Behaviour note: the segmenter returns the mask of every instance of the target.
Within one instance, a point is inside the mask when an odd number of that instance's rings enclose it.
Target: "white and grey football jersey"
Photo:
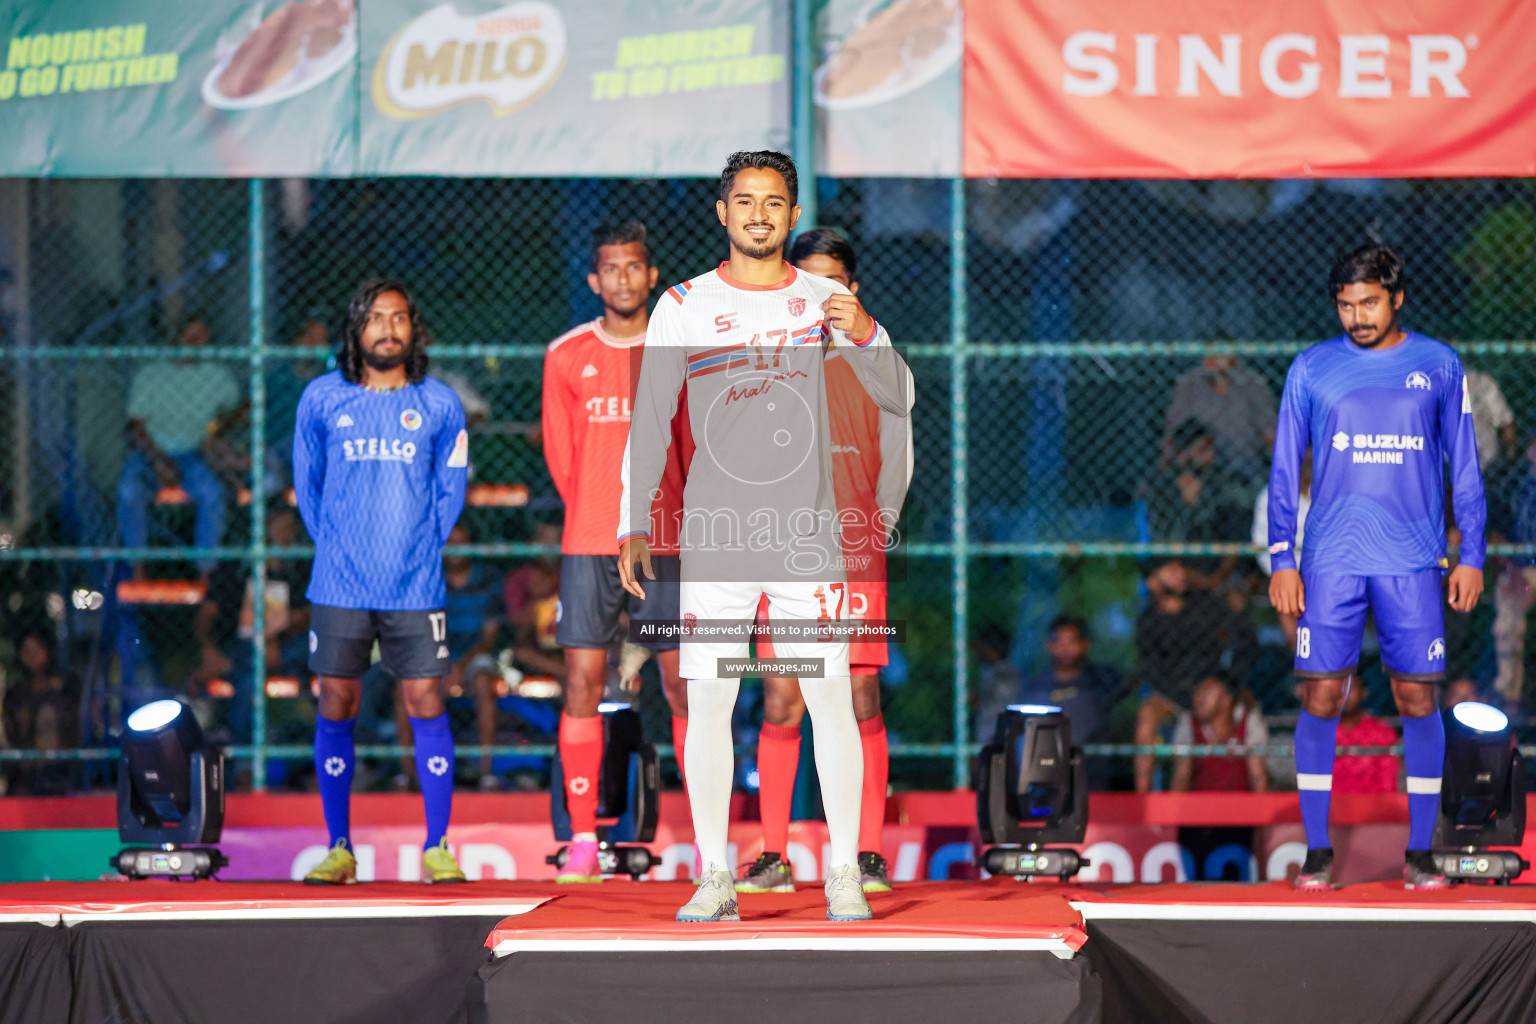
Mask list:
[[[828,295],[849,293],[841,284],[791,268],[783,283],[758,287],[733,280],[724,265],[665,291],[650,321],[624,461],[619,538],[642,532],[655,539],[651,517],[651,493],[662,478],[678,397],[685,392],[695,448],[684,491],[680,544],[695,577],[716,575],[781,580],[828,574],[813,553],[837,552],[837,512],[823,358],[835,344],[871,398],[887,413],[906,418],[914,401],[911,372],[878,322],[868,339],[853,339],[825,323],[821,307]]]

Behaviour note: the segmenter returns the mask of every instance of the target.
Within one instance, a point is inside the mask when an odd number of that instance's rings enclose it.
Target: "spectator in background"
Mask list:
[[[1228,681],[1219,672],[1204,679],[1195,690],[1191,711],[1181,714],[1172,739],[1175,744],[1200,745],[1256,745],[1268,743],[1268,732],[1260,710],[1251,703],[1237,700]],[[1170,788],[1177,792],[1266,792],[1269,784],[1263,755],[1203,755],[1175,757]],[[1242,881],[1254,847],[1255,829],[1251,827],[1180,826],[1177,839],[1196,864],[1198,878],[1216,881],[1231,872]],[[1227,850],[1225,858],[1217,852]]]
[[[296,348],[310,350],[312,354],[268,361],[266,375],[265,439],[269,458],[269,494],[291,486],[291,465],[294,429],[299,401],[306,386],[314,379],[334,366],[334,360],[321,357],[320,352],[331,347],[331,335],[324,312],[312,311],[304,320],[287,344]]]
[[[1479,466],[1486,478],[1493,463],[1504,454],[1513,454],[1516,447],[1516,432],[1513,414],[1495,377],[1485,372],[1468,368],[1464,371],[1477,446]]]
[[[1214,674],[1201,681],[1195,691],[1191,710],[1180,713],[1172,743],[1187,745],[1260,745],[1268,742],[1268,732],[1262,715],[1255,705],[1238,703],[1230,685],[1222,674]],[[1269,786],[1263,755],[1193,756],[1175,756],[1170,788],[1174,791],[1233,791],[1266,792]]]
[[[1269,490],[1267,483],[1260,492],[1255,503],[1251,536],[1252,542],[1261,549],[1255,557],[1266,577],[1272,575],[1272,558],[1268,548],[1268,508]],[[1310,450],[1301,463],[1299,477],[1299,499],[1295,547],[1298,563],[1301,557],[1306,517],[1311,507],[1312,459]],[[1294,650],[1295,644],[1297,616],[1281,613],[1279,617],[1282,630],[1287,646]]]
[[[251,742],[251,688],[255,683],[251,656],[254,633],[255,582],[246,562],[221,562],[210,579],[206,595],[198,608],[192,629],[200,651],[199,661],[187,680],[193,695],[203,692],[217,680],[232,682],[228,724],[233,743]],[[285,674],[307,679],[309,607],[306,595],[312,563],[309,559],[272,557],[267,560],[266,600],[264,609],[265,663],[267,677]],[[267,511],[267,545],[284,548],[301,545],[306,538],[297,511],[284,503],[270,502]]]
[[[238,406],[240,395],[234,375],[220,362],[189,357],[146,364],[135,373],[129,389],[127,435],[130,451],[117,485],[118,528],[125,546],[142,547],[148,544],[149,506],[161,488],[181,487],[196,507],[194,542],[198,547],[215,547],[222,538],[225,521],[224,489],[203,456],[204,445],[220,413]],[[207,346],[210,330],[202,317],[191,317],[179,332],[175,343],[185,350]],[[206,581],[218,563],[203,558],[197,565]],[[142,565],[135,564],[135,576],[142,576]]]
[[[17,661],[7,674],[7,684],[0,710],[3,717],[4,735],[12,749],[31,751],[59,750],[77,747],[81,743],[79,712],[81,689],[75,676],[60,671],[55,659],[53,645],[46,632],[34,631],[23,635],[17,653]],[[7,791],[13,794],[48,796],[66,793],[71,787],[72,766],[63,762],[13,766]]]
[[[1536,565],[1529,556],[1514,556],[1507,559],[1504,570],[1499,577],[1495,597],[1496,614],[1492,631],[1497,665],[1494,688],[1507,707],[1513,708],[1520,703],[1524,685],[1527,625],[1527,616],[1536,594]],[[1527,443],[1524,452],[1524,473],[1515,489],[1508,517],[1509,540],[1516,544],[1536,543],[1536,436]]]
[[[1447,709],[1453,708],[1458,704],[1473,701],[1482,701],[1483,697],[1475,680],[1468,677],[1461,677],[1450,683],[1445,687],[1441,702],[1442,708]]]
[[[1080,744],[1109,742],[1110,711],[1119,693],[1121,675],[1111,667],[1090,663],[1091,642],[1085,620],[1071,615],[1059,615],[1051,622],[1046,647],[1052,666],[1023,685],[1020,695],[1021,702],[1060,706],[1071,721],[1073,743]],[[1093,789],[1107,789],[1109,762],[1102,758],[1089,759],[1090,784]]]
[[[1146,497],[1149,523],[1154,541],[1181,543],[1227,543],[1240,541],[1248,535],[1248,494],[1238,479],[1217,463],[1215,435],[1209,426],[1191,417],[1179,425],[1171,435],[1171,458],[1147,489]],[[1192,586],[1204,590],[1216,590],[1237,568],[1237,555],[1191,557],[1185,566]]]
[[[1216,458],[1221,466],[1243,480],[1250,494],[1268,475],[1268,453],[1273,443],[1277,406],[1272,390],[1260,375],[1242,364],[1235,355],[1211,353],[1205,356],[1200,365],[1177,378],[1165,418],[1163,465],[1171,462],[1180,446],[1174,435],[1192,420],[1206,427],[1214,441]],[[1212,348],[1230,340],[1219,335],[1212,339]]]
[[[979,627],[972,649],[979,669],[979,679],[974,698],[975,734],[977,741],[984,744],[992,741],[998,718],[1010,704],[1020,702],[1023,680],[1022,673],[1008,657],[1012,639],[1008,629],[996,623],[985,623]]]
[[[1150,559],[1143,565],[1150,601],[1138,620],[1136,632],[1137,676],[1144,694],[1135,725],[1137,744],[1156,744],[1161,727],[1189,703],[1199,682],[1219,672],[1240,686],[1246,686],[1256,654],[1257,640],[1252,626],[1215,595],[1191,588],[1188,574],[1180,558]],[[1148,792],[1152,789],[1153,755],[1135,755],[1135,783],[1137,792]]]
[[[551,676],[563,682],[565,677],[564,653],[554,637],[559,608],[558,595],[561,558],[557,554],[537,556],[510,571],[503,582],[506,616],[513,626],[515,635],[514,660],[518,668],[527,674]],[[559,550],[561,538],[561,523],[540,523],[531,543]]]
[[[1400,759],[1393,755],[1358,755],[1339,752],[1334,759],[1332,791],[1336,793],[1385,793],[1397,791],[1400,771]],[[1401,741],[1397,731],[1385,721],[1365,712],[1362,706],[1370,691],[1363,680],[1357,676],[1352,679],[1346,692],[1338,726],[1337,747],[1386,747],[1396,745]]]
[[[273,359],[268,362],[265,374],[264,465],[264,491],[269,498],[285,491],[292,483],[292,458],[294,431],[298,402],[306,385],[335,362],[316,357],[291,360]],[[217,417],[211,428],[203,449],[205,460],[220,476],[226,487],[239,488],[251,482],[252,454],[251,402],[247,398],[237,406]],[[317,349],[330,343],[328,332],[323,322],[313,317],[306,321],[289,344],[296,347]]]

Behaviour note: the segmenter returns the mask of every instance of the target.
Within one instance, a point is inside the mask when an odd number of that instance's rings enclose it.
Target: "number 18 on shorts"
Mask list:
[[[1316,575],[1305,580],[1305,610],[1298,619],[1295,668],[1301,678],[1336,678],[1354,674],[1358,665],[1367,610],[1373,615],[1380,644],[1383,667],[1392,678],[1433,683],[1444,678],[1446,665],[1441,570],[1434,569],[1410,575],[1394,576]]]

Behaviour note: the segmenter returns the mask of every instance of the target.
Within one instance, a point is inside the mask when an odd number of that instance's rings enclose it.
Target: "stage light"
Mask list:
[[[1440,810],[1433,845],[1452,849],[1436,849],[1436,859],[1448,878],[1491,881],[1506,885],[1530,866],[1515,851],[1490,848],[1521,846],[1525,823],[1526,783],[1523,764],[1507,714],[1492,706],[1476,702],[1463,702],[1452,707],[1446,729],[1446,753]]]
[[[1070,720],[1059,706],[1022,704],[1010,706],[998,719],[993,743],[983,748],[974,767],[981,841],[1000,844],[984,853],[983,864],[992,874],[1055,875],[1065,881],[1089,863],[1073,849],[1044,844],[1082,842],[1088,819],[1088,789],[1086,763],[1080,748],[1072,746]]]
[[[644,743],[640,717],[629,703],[605,702],[597,707],[603,723],[604,747],[597,785],[599,819],[614,819],[611,824],[597,826],[599,864],[604,874],[628,874],[637,879],[659,863],[643,844],[654,840],[658,815],[659,759],[653,746]],[[561,762],[557,756],[552,764],[551,795],[552,823],[557,840],[569,841],[573,837]],[[562,867],[570,854],[564,845],[545,862]]]
[[[208,745],[190,708],[178,700],[158,700],[137,709],[128,716],[119,771],[118,794],[118,830],[124,843],[152,843],[154,848],[125,848],[110,862],[128,877],[207,877],[228,863],[217,849],[188,845],[216,843],[221,835],[224,804],[224,768],[222,752]]]

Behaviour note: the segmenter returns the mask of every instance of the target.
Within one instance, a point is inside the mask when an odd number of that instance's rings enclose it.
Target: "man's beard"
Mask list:
[[[756,242],[743,229],[740,233],[740,237],[732,235],[731,244],[744,255],[753,259],[765,259],[782,250],[783,245],[781,240],[776,239],[771,236],[760,243]]]
[[[373,370],[382,372],[392,370],[404,364],[409,353],[409,345],[405,345],[394,355],[381,355],[375,350],[362,349],[362,358],[366,365]]]

